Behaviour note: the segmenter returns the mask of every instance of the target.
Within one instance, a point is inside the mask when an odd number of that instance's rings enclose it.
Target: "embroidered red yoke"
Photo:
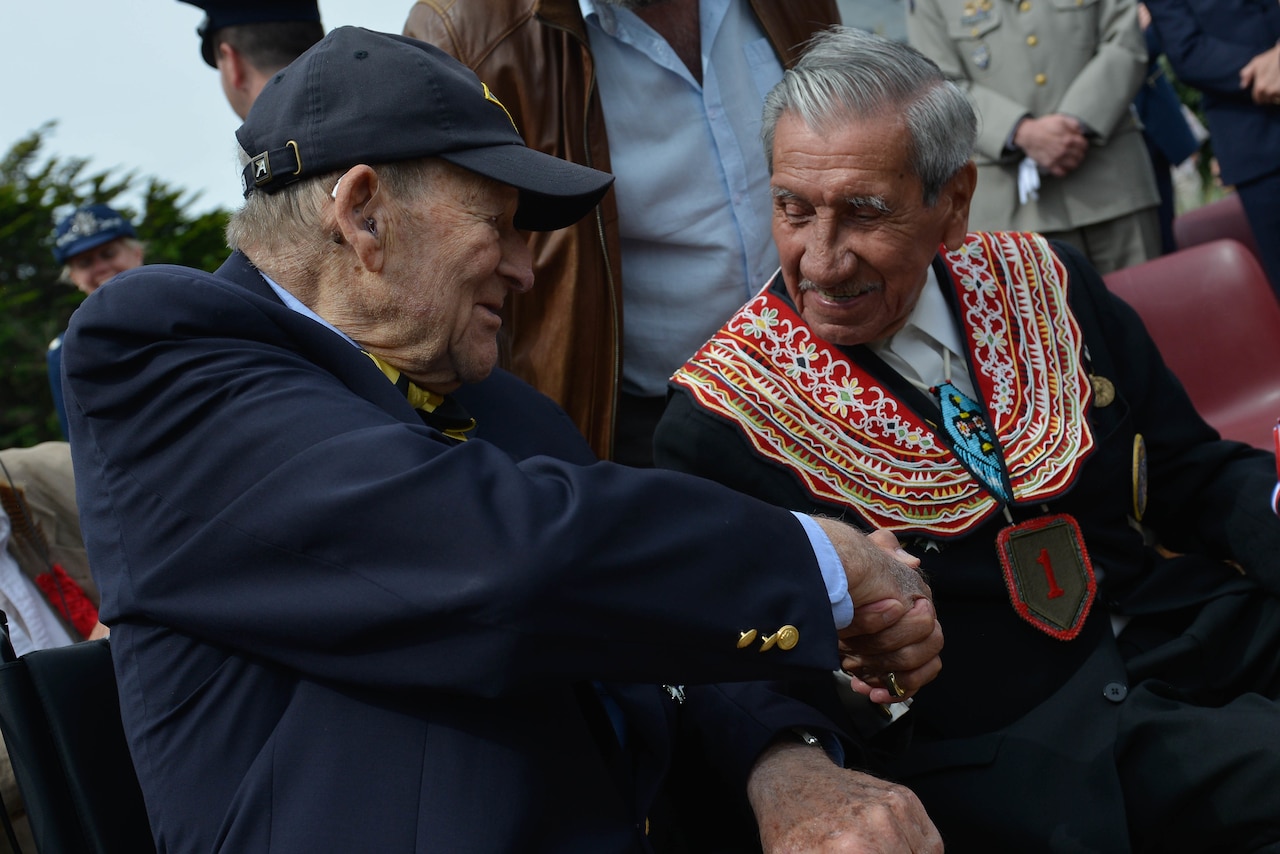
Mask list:
[[[947,447],[938,430],[834,346],[816,337],[786,301],[769,292],[772,282],[750,301],[672,378],[702,406],[738,425],[757,452],[795,472],[815,499],[854,508],[871,526],[954,537],[986,520],[1002,506]],[[1016,505],[1044,502],[1066,491],[1095,443],[1085,416],[1093,393],[1081,354],[1081,332],[1066,304],[1068,283],[1065,270],[1041,236],[1021,233],[973,233],[957,251],[943,255],[959,308],[978,392],[1005,453]]]

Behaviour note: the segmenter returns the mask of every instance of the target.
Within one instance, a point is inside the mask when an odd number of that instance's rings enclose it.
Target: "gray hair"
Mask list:
[[[764,103],[762,137],[770,173],[773,169],[773,147],[777,123],[784,113],[794,113],[812,130],[824,132],[852,121],[894,113],[904,115],[910,138],[910,161],[923,186],[924,203],[932,206],[946,184],[972,157],[977,131],[976,114],[966,94],[944,76],[936,64],[910,46],[885,39],[851,27],[833,27],[812,37],[800,60],[769,93]]]
[[[273,193],[251,192],[242,207],[232,215],[225,230],[229,248],[243,252],[256,262],[271,258],[299,264],[305,268],[313,268],[336,249],[336,228],[330,203],[331,194],[345,169],[307,177]],[[426,193],[441,170],[449,165],[437,158],[423,158],[374,166],[380,181],[394,202],[406,204],[416,201]],[[250,158],[242,151],[240,155],[243,167]]]

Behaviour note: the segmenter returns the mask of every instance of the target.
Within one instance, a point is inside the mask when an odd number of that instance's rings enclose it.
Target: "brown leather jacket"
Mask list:
[[[571,228],[530,235],[536,286],[531,292],[509,299],[505,321],[506,366],[563,406],[601,457],[610,456],[621,367],[622,294],[616,202],[610,192],[592,215]],[[608,172],[611,166],[602,110],[583,19],[577,0],[419,0],[409,14],[403,34],[438,45],[472,68],[506,106],[530,147]],[[798,47],[816,31],[840,20],[835,0],[750,0],[753,11],[786,66],[798,59]]]

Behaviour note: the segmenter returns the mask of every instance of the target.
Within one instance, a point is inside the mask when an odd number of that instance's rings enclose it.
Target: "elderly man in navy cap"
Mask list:
[[[236,135],[244,154],[245,204],[228,225],[233,255],[215,274],[163,265],[135,270],[85,302],[66,337],[66,375],[74,464],[86,547],[111,633],[124,727],[161,852],[609,852],[814,849],[836,835],[848,851],[941,852],[941,842],[914,794],[832,760],[859,761],[859,744],[769,680],[828,673],[838,665],[838,635],[860,653],[871,701],[887,704],[894,671],[909,695],[938,673],[942,638],[926,584],[898,545],[835,521],[793,514],[695,477],[597,462],[562,409],[496,365],[502,303],[534,286],[526,231],[553,232],[589,213],[613,177],[526,147],[503,104],[472,72],[433,46],[407,38],[341,27],[273,79]]]
[[[243,0],[182,0],[203,9],[207,14],[196,31],[201,38],[201,54],[206,64],[218,70],[224,92],[231,107],[240,118],[244,119],[261,89],[274,74],[323,37],[324,32],[316,0],[265,0],[258,2]]]
[[[55,226],[53,254],[56,262],[63,265],[62,277],[87,295],[117,274],[143,264],[144,249],[127,217],[105,204],[88,204],[80,207],[62,217]],[[47,353],[47,365],[51,391],[63,434],[67,436],[67,423],[61,388],[61,348],[63,336],[59,334],[50,344]]]

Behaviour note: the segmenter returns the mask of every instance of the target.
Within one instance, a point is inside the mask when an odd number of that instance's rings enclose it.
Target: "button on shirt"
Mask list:
[[[632,395],[664,396],[668,378],[742,305],[779,265],[770,229],[772,202],[760,132],[763,97],[782,78],[782,66],[747,4],[725,0],[703,0],[700,4],[702,82],[701,86],[667,42],[633,12],[595,0],[580,0],[594,60],[608,138],[620,225],[624,311],[623,391]]]

